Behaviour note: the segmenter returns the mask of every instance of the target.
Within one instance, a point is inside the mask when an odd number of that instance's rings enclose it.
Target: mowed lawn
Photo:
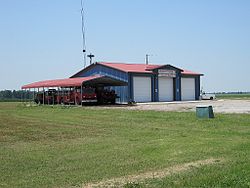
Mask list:
[[[216,98],[219,99],[224,99],[239,100],[250,100],[250,94],[216,94]]]
[[[150,171],[156,171],[173,166],[195,161],[213,158],[218,159],[224,159],[221,163],[202,166],[199,168],[195,168],[158,179],[156,178],[146,179],[142,182],[129,182],[124,187],[250,187],[250,115],[246,114],[237,115],[217,114],[215,119],[207,120],[196,119],[195,113],[160,112],[150,111],[136,111],[116,109],[98,109],[86,107],[81,108],[45,107],[25,107],[18,103],[0,103],[0,187],[80,187],[87,183],[96,182],[130,175],[134,175]]]

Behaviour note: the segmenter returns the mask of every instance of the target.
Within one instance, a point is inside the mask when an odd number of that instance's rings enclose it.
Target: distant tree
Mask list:
[[[11,99],[12,97],[12,91],[10,90],[5,90],[3,94],[3,97],[7,99]]]
[[[12,90],[4,90],[0,91],[0,100],[14,100],[18,99],[19,100],[23,98],[28,99],[33,99],[34,92],[30,91],[16,90],[10,91]]]

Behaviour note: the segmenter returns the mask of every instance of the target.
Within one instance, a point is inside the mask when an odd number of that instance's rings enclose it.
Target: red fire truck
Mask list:
[[[37,104],[66,104],[75,104],[79,105],[83,103],[88,103],[109,104],[115,104],[115,103],[117,96],[113,90],[110,90],[102,88],[84,87],[86,88],[82,88],[82,97],[81,94],[81,88],[73,89],[64,88],[60,90],[50,89],[49,90],[45,92],[41,92],[37,93],[35,100]]]

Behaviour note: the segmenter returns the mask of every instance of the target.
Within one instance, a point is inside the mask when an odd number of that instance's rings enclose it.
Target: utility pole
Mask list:
[[[94,55],[90,53],[91,54],[86,56],[89,58],[90,58],[90,66],[92,64],[92,60],[95,56]]]

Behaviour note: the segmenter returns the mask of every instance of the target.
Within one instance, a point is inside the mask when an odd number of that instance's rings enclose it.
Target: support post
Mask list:
[[[74,93],[75,103],[75,105],[77,105],[76,96],[76,90],[77,92],[76,87],[74,87],[74,91],[75,89]]]
[[[54,100],[55,96],[55,92],[53,90],[53,107],[55,102]]]
[[[64,91],[62,87],[60,88],[61,98],[61,106],[63,104],[64,98]]]
[[[30,93],[30,87],[28,91],[28,97],[30,107],[31,106]]]
[[[56,102],[58,105],[59,101],[59,87],[57,87],[56,94],[57,98],[56,96]]]
[[[38,104],[40,105],[40,101],[39,98],[38,96]],[[37,97],[38,95],[39,96],[39,87],[38,90]]]
[[[21,91],[21,102],[23,105],[23,89],[21,89],[22,93]]]
[[[61,104],[65,104],[64,103],[65,89],[63,88],[62,88],[63,92],[62,90],[63,96],[63,103]]]
[[[58,105],[60,103],[61,105],[61,101],[62,97],[63,97],[61,88],[58,88]]]
[[[23,102],[25,106],[26,104],[26,89],[24,89],[23,94]]]
[[[35,100],[35,87],[33,90],[33,103]]]
[[[24,95],[24,103],[26,107],[26,90],[25,88]]]
[[[43,86],[43,105],[45,105],[45,91]]]
[[[81,83],[81,89],[80,93],[81,97],[81,107],[83,105],[82,102],[82,90],[83,88]]]
[[[71,92],[71,88],[70,86],[68,93],[69,105],[70,107],[71,103],[70,105],[71,101],[71,95],[70,97]]]
[[[47,86],[47,92],[48,104],[49,106],[49,88]]]

